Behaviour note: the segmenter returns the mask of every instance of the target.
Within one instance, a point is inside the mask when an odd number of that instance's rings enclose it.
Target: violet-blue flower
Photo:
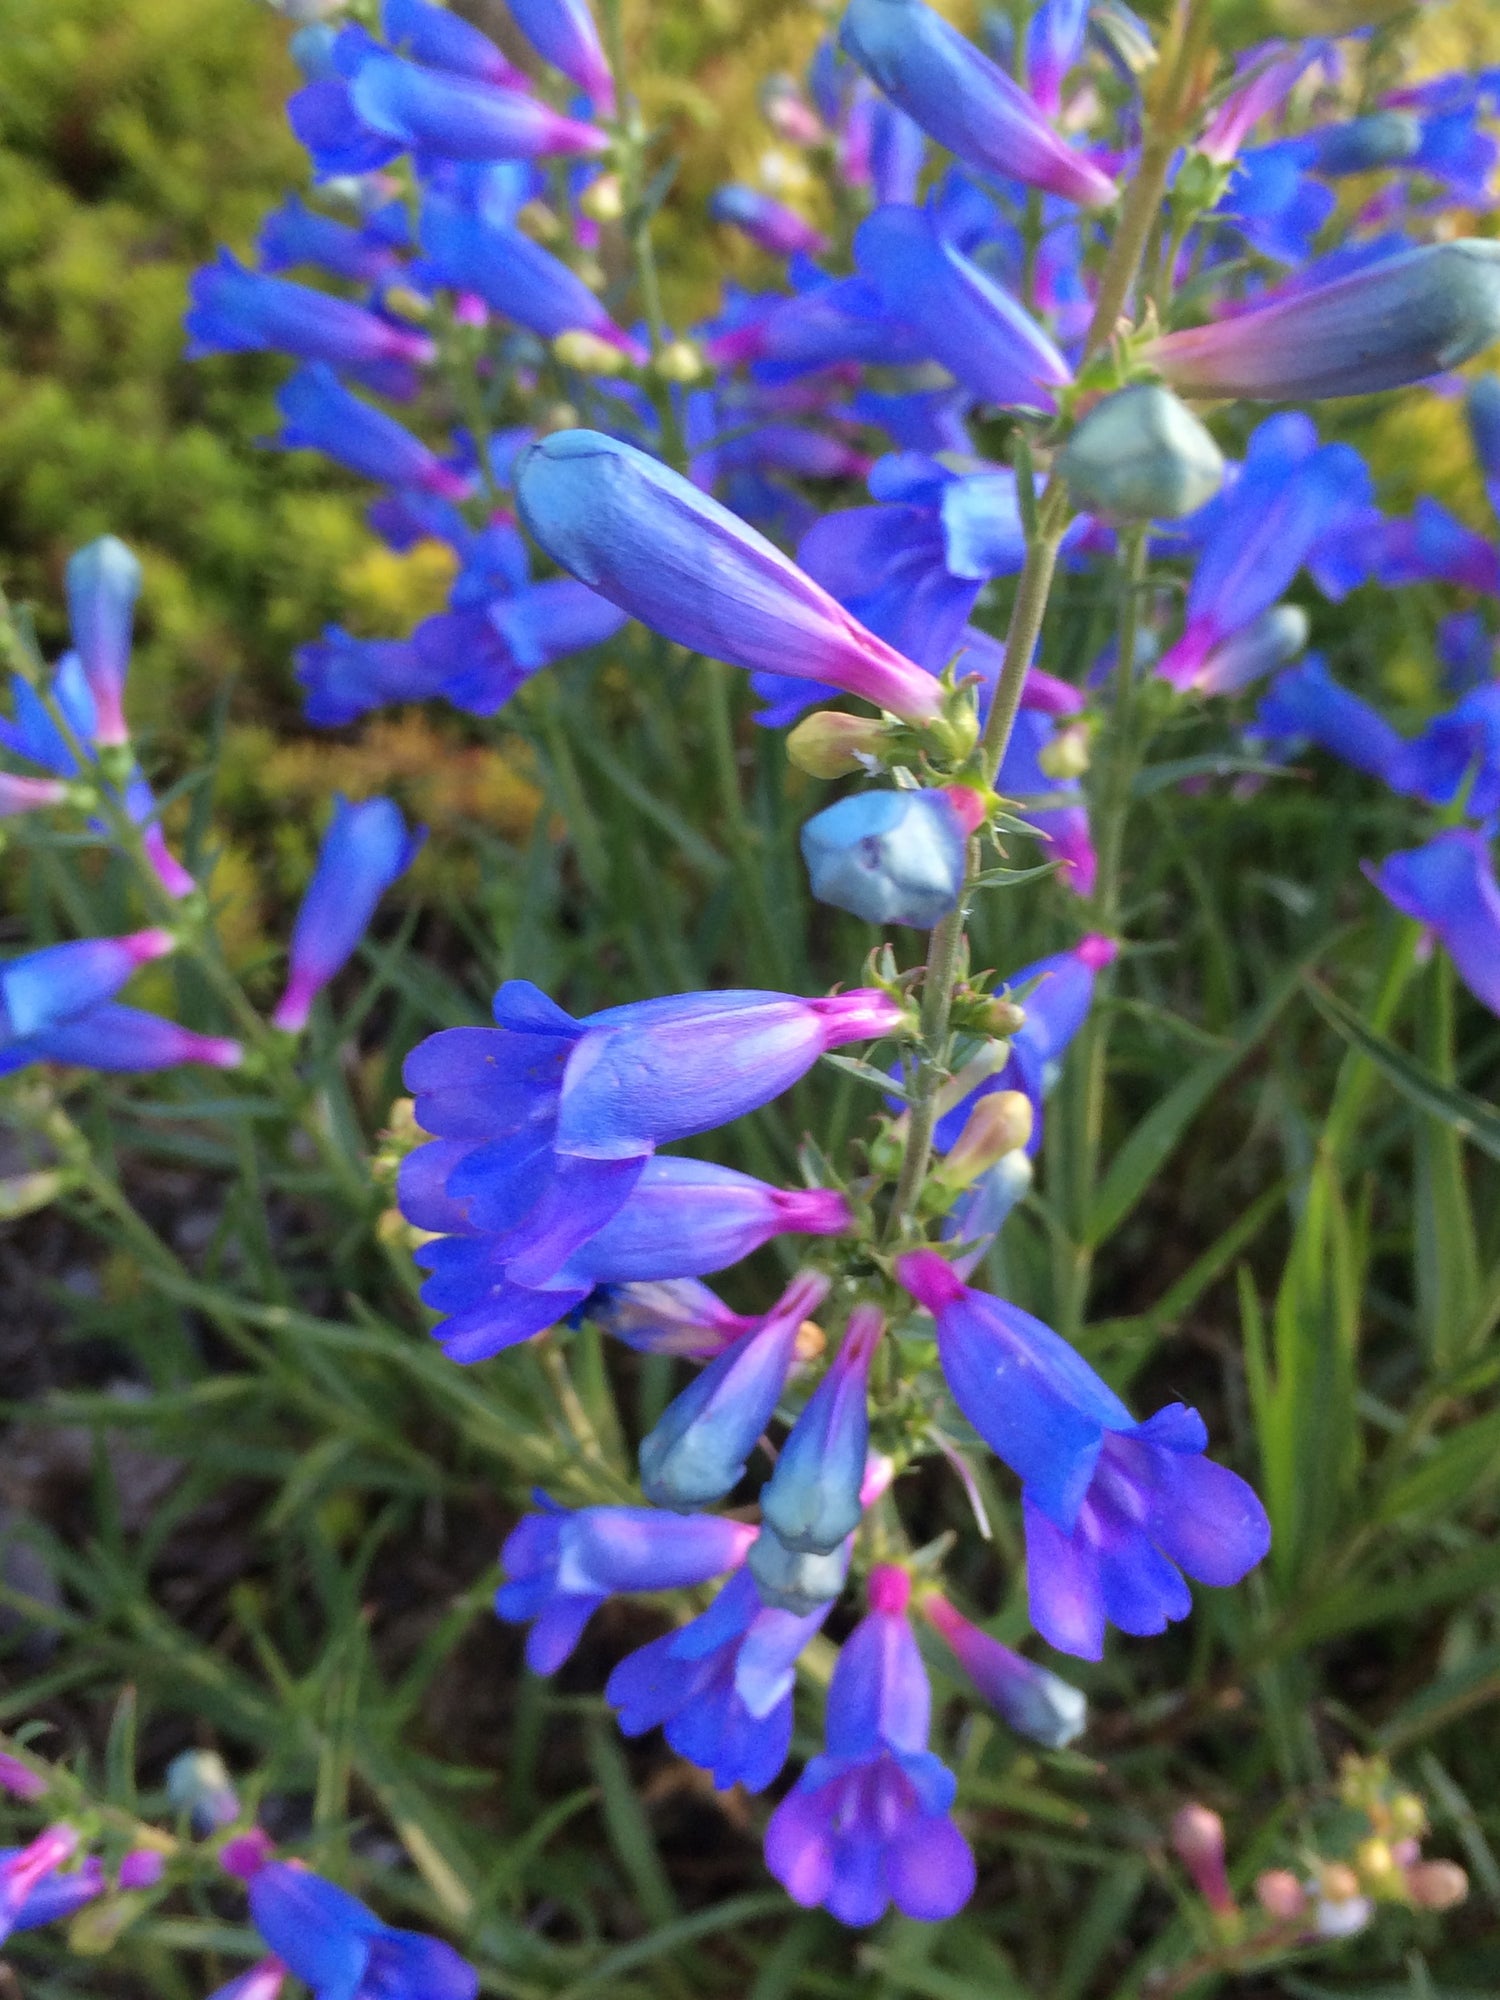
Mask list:
[[[119,937],[81,940],[43,948],[0,962],[0,1047],[48,1032],[113,996],[143,964],[173,952],[177,942],[169,931],[153,928]]]
[[[0,1944],[17,1929],[31,1928],[50,1921],[78,1906],[49,1892],[58,1877],[58,1872],[78,1850],[78,1834],[72,1826],[61,1824],[46,1829],[23,1848],[0,1850]],[[84,1868],[69,1879],[75,1887],[89,1886],[89,1896],[99,1891]]]
[[[711,1361],[742,1336],[764,1323],[761,1317],[737,1314],[709,1287],[694,1279],[642,1281],[600,1288],[588,1302],[587,1316],[606,1333],[640,1352]]]
[[[1026,37],[1026,83],[1030,96],[1047,118],[1056,118],[1062,106],[1062,82],[1082,55],[1089,8],[1086,0],[1040,0],[1028,23]]]
[[[875,790],[855,792],[813,816],[801,828],[800,842],[814,897],[876,924],[899,924],[929,930],[956,906],[964,881],[969,837],[984,815],[978,795],[964,786],[927,790]]]
[[[788,1549],[827,1556],[858,1527],[863,1511],[861,1499],[869,1441],[868,1374],[886,1322],[878,1307],[856,1306],[834,1360],[796,1420],[777,1457],[776,1468],[760,1495],[761,1516]]]
[[[728,184],[717,189],[710,202],[708,211],[714,220],[735,227],[770,255],[786,257],[799,253],[816,256],[828,248],[823,234],[794,210],[758,190],[742,184]]]
[[[606,116],[614,109],[614,84],[588,0],[506,0],[512,17],[536,50],[580,88]]]
[[[260,1961],[210,1994],[209,2000],[280,2000],[288,1973],[280,1960],[273,1956]]]
[[[742,1568],[728,1580],[707,1612],[625,1657],[613,1670],[605,1690],[626,1736],[637,1736],[660,1724],[672,1749],[710,1773],[718,1790],[741,1784],[752,1794],[762,1791],[780,1774],[791,1744],[795,1661],[825,1620],[829,1604],[801,1616],[763,1604],[751,1574]]]
[[[568,331],[583,331],[619,350],[630,362],[643,363],[646,357],[638,343],[615,323],[594,292],[562,261],[514,227],[502,227],[453,203],[429,197],[423,207],[420,234],[427,269],[443,283],[481,298],[493,310],[549,341]]]
[[[425,837],[425,830],[410,833],[397,806],[386,798],[354,804],[335,794],[334,814],[295,922],[290,945],[288,983],[272,1017],[275,1026],[292,1033],[305,1026],[314,999],[351,957],[368,927],[380,897],[411,864]]]
[[[396,52],[405,54],[418,63],[507,88],[529,89],[527,75],[512,64],[489,36],[454,10],[422,0],[381,0],[381,25],[386,40]]]
[[[930,1592],[920,1598],[920,1609],[945,1640],[974,1687],[1015,1732],[1048,1748],[1064,1748],[1081,1734],[1086,1724],[1087,1704],[1082,1692],[1056,1675],[999,1642],[971,1623],[940,1593]]]
[[[1157,665],[1157,671],[1175,686],[1193,686],[1210,658],[1231,636],[1252,624],[1275,603],[1321,541],[1334,534],[1368,504],[1371,490],[1368,472],[1354,448],[1338,443],[1320,446],[1314,426],[1302,413],[1287,413],[1264,422],[1252,436],[1238,478],[1196,517],[1201,550],[1186,602],[1186,629]]]
[[[1500,516],[1500,376],[1489,374],[1476,377],[1469,384],[1464,404],[1470,437],[1493,510]]]
[[[801,1618],[826,1607],[841,1594],[848,1575],[854,1543],[852,1535],[831,1551],[822,1553],[788,1548],[770,1524],[764,1522],[746,1560],[763,1603]]]
[[[0,1048],[0,1075],[40,1061],[63,1063],[110,1073],[146,1073],[192,1063],[225,1070],[237,1067],[244,1057],[240,1043],[226,1038],[201,1034],[161,1017],[129,1007],[105,1001],[45,1026]]]
[[[840,1921],[857,1927],[877,1922],[892,1902],[905,1916],[931,1922],[955,1914],[970,1897],[976,1876],[971,1850],[949,1816],[956,1788],[952,1775],[928,1749],[931,1697],[928,1679],[905,1613],[911,1584],[903,1571],[881,1566],[870,1573],[870,1611],[841,1649],[827,1696],[826,1752],[810,1761],[794,1789],[773,1814],[766,1833],[766,1864],[796,1902],[808,1907],[823,1905]]]
[[[518,465],[517,498],[523,521],[537,542],[560,566],[665,636],[693,650],[754,670],[762,669],[830,683],[916,722],[934,719],[942,707],[941,691],[934,679],[866,630],[762,536],[656,459],[595,431],[559,432],[526,449]]]
[[[1109,207],[1118,193],[1113,181],[1084,156],[1070,148],[1051,127],[1034,101],[1001,69],[922,0],[851,0],[840,28],[840,46],[900,108],[930,136],[963,161],[1007,179],[1017,179],[1088,207]]]
[[[429,336],[398,324],[351,302],[284,279],[246,270],[228,251],[221,251],[217,262],[196,272],[190,284],[191,307],[184,322],[189,337],[186,353],[189,360],[220,352],[279,350],[308,360],[325,361],[344,368],[380,393],[409,394],[413,385],[412,366],[430,361],[435,351]]]
[[[1142,354],[1179,392],[1195,397],[1285,401],[1362,395],[1403,386],[1471,360],[1500,337],[1500,245],[1475,238],[1423,246],[1379,261],[1321,286],[1290,290],[1241,313],[1200,328],[1167,334],[1147,344]]]
[[[452,671],[449,661],[429,662],[411,640],[367,640],[354,637],[338,626],[328,626],[320,639],[299,647],[294,655],[296,678],[304,693],[304,711],[309,722],[322,727],[339,727],[380,706],[429,698],[444,693]]]
[[[569,1511],[538,1495],[546,1511],[526,1515],[507,1538],[500,1557],[506,1578],[496,1595],[496,1611],[505,1622],[530,1624],[526,1648],[527,1664],[537,1674],[554,1673],[569,1658],[593,1612],[612,1594],[687,1588],[705,1583],[742,1563],[757,1531],[753,1525],[704,1514],[680,1514],[643,1507],[595,1506]]]
[[[1365,867],[1370,880],[1397,909],[1430,929],[1447,952],[1461,980],[1485,1007],[1500,1016],[1500,892],[1489,842],[1477,831],[1462,828],[1446,830],[1420,847],[1392,854],[1378,865]]]
[[[1032,1623],[1050,1644],[1088,1659],[1101,1658],[1106,1621],[1137,1635],[1154,1635],[1190,1612],[1192,1599],[1180,1572],[1222,1587],[1239,1581],[1269,1548],[1270,1526],[1255,1493],[1238,1476],[1203,1457],[1208,1435],[1197,1412],[1176,1403],[1137,1424],[1123,1403],[1061,1336],[1008,1302],[968,1288],[942,1256],[918,1250],[898,1260],[899,1280],[936,1319],[940,1359],[949,1388],[968,1421],[1022,1480]]]
[[[142,578],[140,563],[122,541],[108,534],[77,551],[68,562],[66,580],[72,638],[95,709],[94,741],[101,747],[118,746],[129,740],[121,702],[130,656],[133,613]]]
[[[257,246],[260,269],[272,274],[303,265],[312,265],[355,283],[373,285],[389,279],[401,265],[395,249],[375,235],[312,210],[294,193],[263,222]]]
[[[351,394],[327,363],[312,363],[298,370],[278,391],[276,402],[285,424],[273,443],[281,447],[314,449],[368,479],[420,489],[450,500],[462,500],[472,491],[472,476],[443,460],[395,419]]]
[[[859,226],[853,250],[859,271],[875,285],[888,310],[920,333],[928,353],[983,401],[1006,407],[1050,412],[1055,406],[1054,392],[1072,381],[1071,369],[1054,344],[1017,301],[979,267],[940,235],[929,213],[899,204],[880,209]]]
[[[749,1456],[776,1411],[793,1359],[801,1326],[827,1295],[828,1281],[819,1274],[807,1273],[794,1280],[777,1304],[713,1360],[671,1403],[640,1446],[641,1489],[654,1505],[686,1510],[706,1506],[728,1494],[743,1476]]]
[[[1367,775],[1389,782],[1406,746],[1398,732],[1372,706],[1333,680],[1321,655],[1309,652],[1300,662],[1277,676],[1258,706],[1254,727],[1257,735],[1275,742],[1312,742]]]
[[[412,634],[411,645],[420,663],[420,672],[450,703],[470,714],[488,716],[497,713],[534,674],[551,664],[611,639],[624,623],[625,614],[607,599],[569,577],[548,579],[507,596],[496,596],[481,610],[454,610],[423,621]]]
[[[315,2000],[475,2000],[478,1976],[450,1945],[430,1936],[388,1926],[360,1900],[299,1864],[269,1860],[252,1875],[247,1890],[252,1919],[266,1943],[291,1973],[308,1985]]]

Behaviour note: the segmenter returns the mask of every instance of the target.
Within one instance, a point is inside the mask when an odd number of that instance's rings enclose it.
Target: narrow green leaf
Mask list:
[[[1417,1108],[1445,1122],[1489,1156],[1500,1161],[1500,1111],[1457,1086],[1442,1083],[1427,1068],[1383,1036],[1366,1027],[1354,1010],[1309,976],[1303,980],[1309,997],[1333,1029],[1366,1056],[1390,1083]]]

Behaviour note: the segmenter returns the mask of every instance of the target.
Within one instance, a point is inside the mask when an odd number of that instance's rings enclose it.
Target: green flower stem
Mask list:
[[[1125,192],[1117,230],[1102,271],[1099,292],[1080,367],[1108,346],[1128,302],[1162,204],[1170,164],[1194,105],[1194,91],[1204,58],[1210,18],[1209,0],[1181,0],[1161,60],[1162,86],[1151,107],[1139,170]],[[917,1201],[930,1160],[937,1091],[944,1075],[948,1026],[962,952],[964,918],[979,860],[978,842],[971,842],[964,891],[956,908],[933,930],[924,974],[920,1055],[912,1086],[907,1140],[884,1236],[888,1246],[899,1242]],[[1041,497],[1008,628],[1004,659],[980,749],[981,773],[991,787],[1003,763],[1050,596],[1058,552],[1069,518],[1069,500],[1064,481],[1054,473]],[[1137,587],[1129,592],[1130,644],[1121,657],[1133,661]],[[1113,808],[1106,838],[1118,847],[1124,813]]]
[[[1134,665],[1147,563],[1147,531],[1144,526],[1128,530],[1121,536],[1118,650],[1107,723],[1101,733],[1096,784],[1091,802],[1091,823],[1096,845],[1096,881],[1089,907],[1091,927],[1112,937],[1119,927],[1124,845],[1133,788],[1142,752],[1136,728],[1138,681]],[[1083,1026],[1072,1079],[1067,1156],[1069,1235],[1058,1292],[1062,1330],[1075,1333],[1084,1320],[1094,1258],[1089,1225],[1099,1167],[1112,1022],[1108,1001],[1114,972],[1107,966],[1097,976],[1094,1000]]]

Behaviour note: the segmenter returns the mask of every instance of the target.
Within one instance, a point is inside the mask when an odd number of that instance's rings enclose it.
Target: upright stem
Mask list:
[[[1139,169],[1125,192],[1117,230],[1107,257],[1082,360],[1086,362],[1108,345],[1129,299],[1159,210],[1209,30],[1210,0],[1181,0],[1161,61],[1162,85],[1149,117]],[[948,1025],[962,952],[963,923],[978,862],[978,843],[971,841],[964,890],[955,909],[933,930],[924,974],[920,1057],[911,1090],[907,1139],[886,1229],[887,1243],[897,1242],[914,1208],[930,1161],[937,1091],[942,1080]],[[1065,482],[1054,473],[1042,497],[1011,614],[1002,666],[981,745],[981,767],[986,784],[993,786],[1004,760],[1047,607],[1060,544],[1070,517]],[[1123,656],[1133,664],[1138,579],[1127,587],[1128,650]]]
[[[1136,685],[1135,658],[1147,548],[1147,529],[1137,526],[1121,536],[1118,650],[1108,725],[1100,744],[1099,778],[1090,815],[1096,848],[1096,875],[1089,917],[1095,929],[1111,935],[1119,926],[1124,838],[1138,756],[1134,718]],[[1098,975],[1094,1002],[1082,1026],[1074,1076],[1068,1152],[1070,1247],[1059,1299],[1059,1315],[1065,1331],[1075,1331],[1084,1318],[1095,1253],[1087,1237],[1101,1148],[1112,1019],[1107,1003],[1111,972],[1105,967]]]

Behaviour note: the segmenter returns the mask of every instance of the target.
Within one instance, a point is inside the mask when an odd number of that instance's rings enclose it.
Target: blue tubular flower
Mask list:
[[[919,1607],[949,1645],[974,1687],[1017,1733],[1048,1748],[1063,1748],[1075,1740],[1086,1726],[1087,1702],[1080,1690],[987,1635],[965,1618],[939,1593],[923,1595]]]
[[[1487,820],[1500,811],[1500,683],[1492,682],[1469,692],[1450,710],[1433,718],[1417,738],[1403,745],[1391,764],[1386,780],[1394,787],[1436,806],[1450,805],[1463,794],[1465,813],[1472,819]]]
[[[1240,691],[1265,675],[1291,663],[1304,650],[1311,625],[1306,613],[1295,605],[1279,603],[1216,647],[1186,685],[1207,695],[1229,695]]]
[[[685,1515],[635,1507],[593,1506],[570,1512],[538,1494],[546,1511],[526,1515],[507,1538],[500,1556],[506,1579],[495,1596],[496,1613],[506,1622],[531,1624],[525,1656],[533,1673],[554,1673],[573,1652],[592,1613],[612,1594],[691,1588],[740,1566],[758,1531],[753,1525],[701,1514]]]
[[[1248,243],[1266,256],[1286,264],[1299,264],[1311,256],[1314,240],[1338,204],[1335,192],[1307,174],[1302,152],[1295,142],[1268,146],[1239,156],[1230,184],[1213,212],[1233,224]]]
[[[450,8],[429,4],[429,0],[382,0],[381,25],[386,39],[394,49],[410,56],[415,62],[502,87],[528,89],[528,78],[507,59],[491,38]]]
[[[769,1524],[763,1523],[746,1561],[763,1603],[801,1618],[824,1609],[840,1595],[848,1576],[854,1543],[852,1536],[831,1552],[822,1554],[788,1549]]]
[[[476,2000],[479,1977],[451,1946],[433,1937],[387,1926],[361,1901],[299,1864],[270,1861],[261,1866],[249,1880],[248,1895],[252,1919],[266,1943],[289,1971],[309,1987],[315,2000]]]
[[[400,1189],[403,1212],[420,1227],[453,1232],[422,1246],[416,1258],[433,1273],[422,1289],[423,1301],[447,1316],[434,1333],[451,1358],[464,1364],[490,1356],[557,1323],[600,1286],[700,1276],[726,1268],[781,1233],[841,1234],[852,1224],[848,1201],[832,1189],[781,1190],[726,1168],[684,1158],[594,1161],[540,1156],[529,1134],[505,1172],[500,1147],[474,1150],[454,1141],[420,1149],[403,1164]]]
[[[710,1361],[741,1336],[761,1324],[760,1320],[735,1313],[708,1287],[691,1278],[657,1282],[640,1282],[602,1288],[588,1303],[588,1315],[603,1331],[640,1352],[664,1354]]]
[[[1370,880],[1399,911],[1431,929],[1447,951],[1461,980],[1490,1012],[1500,1015],[1500,892],[1488,844],[1481,834],[1465,828],[1445,831],[1421,847],[1392,854],[1377,866],[1365,866]]]
[[[1370,576],[1389,589],[1428,580],[1442,582],[1492,595],[1500,591],[1500,553],[1492,542],[1466,527],[1429,496],[1420,496],[1410,518],[1392,519],[1374,515],[1349,537],[1355,547],[1343,553],[1345,563],[1367,562]]]
[[[1293,290],[1233,317],[1197,329],[1168,334],[1148,344],[1142,354],[1178,391],[1194,397],[1286,401],[1368,394],[1416,382],[1475,357],[1500,336],[1500,244],[1473,239],[1424,246],[1379,261],[1323,285]]]
[[[1332,680],[1322,656],[1312,653],[1277,677],[1258,706],[1254,727],[1257,734],[1276,742],[1313,742],[1358,770],[1387,783],[1396,783],[1394,774],[1407,747],[1398,732],[1367,703]]]
[[[1007,179],[1018,179],[1086,207],[1106,207],[1114,201],[1118,190],[1108,176],[1067,145],[1053,130],[1031,98],[983,53],[921,0],[851,0],[840,30],[840,46],[900,108],[930,136],[963,161]]]
[[[121,702],[130,655],[133,613],[142,578],[140,564],[125,544],[113,536],[104,536],[73,554],[67,566],[66,582],[72,638],[94,707],[93,741],[101,747],[117,746],[129,740]]]
[[[1031,1190],[1035,1172],[1024,1148],[1009,1153],[960,1195],[945,1219],[941,1232],[942,1239],[954,1247],[953,1268],[967,1279],[985,1258],[1005,1221]]]
[[[1052,1330],[1005,1301],[967,1289],[949,1264],[932,1251],[916,1251],[898,1260],[899,1280],[937,1322],[940,1359],[950,1390],[967,1420],[1022,1480],[1032,1623],[1050,1644],[1084,1658],[1101,1658],[1106,1620],[1139,1636],[1158,1633],[1192,1609],[1181,1571],[1214,1586],[1234,1584],[1262,1559],[1269,1546],[1270,1527],[1255,1493],[1233,1473],[1203,1458],[1208,1436],[1197,1412],[1175,1403],[1138,1425],[1124,1405],[1076,1352]]]
[[[166,1019],[125,1006],[106,1002],[93,1006],[0,1048],[0,1075],[39,1061],[64,1063],[111,1073],[144,1073],[194,1063],[222,1069],[236,1068],[244,1055],[238,1042],[196,1033]]]
[[[0,963],[0,1047],[48,1032],[112,997],[141,965],[173,952],[176,942],[170,931],[150,929],[120,937],[84,940],[43,948]]]
[[[1049,118],[1055,118],[1061,109],[1063,80],[1082,56],[1088,13],[1087,0],[1042,0],[1029,21],[1026,37],[1026,76],[1028,91],[1040,110]]]
[[[420,235],[429,268],[446,285],[475,294],[496,311],[548,341],[569,330],[585,331],[615,347],[633,361],[642,364],[646,357],[635,341],[616,325],[597,297],[568,266],[516,229],[499,227],[452,203],[430,199],[424,204]]]
[[[788,257],[796,254],[817,255],[828,248],[826,237],[794,210],[747,185],[729,184],[718,189],[709,203],[709,213],[714,220],[737,228],[761,248],[773,256]]]
[[[314,999],[351,957],[368,927],[380,897],[412,863],[426,832],[409,833],[398,808],[389,799],[374,799],[355,805],[335,794],[334,817],[325,836],[313,875],[296,918],[290,946],[288,984],[272,1017],[274,1026],[293,1033],[304,1027]]]
[[[1200,515],[1201,553],[1187,599],[1185,632],[1158,664],[1157,672],[1180,689],[1196,684],[1206,662],[1231,636],[1256,622],[1282,595],[1288,584],[1323,541],[1338,534],[1369,503],[1370,477],[1356,451],[1344,444],[1320,445],[1310,420],[1298,412],[1271,418],[1253,433],[1239,477]]]
[[[1052,777],[1041,761],[1058,734],[1053,718],[1036,708],[1021,708],[996,783],[1001,795],[1018,802],[1016,811],[1043,841],[1042,859],[1057,861],[1059,879],[1074,895],[1091,896],[1097,872],[1097,857],[1091,835],[1088,812],[1077,780]]]
[[[929,930],[955,907],[964,883],[968,838],[984,812],[976,794],[961,786],[940,790],[855,792],[813,816],[801,829],[800,842],[814,897],[876,924],[898,924]]]
[[[759,363],[758,373],[765,379],[783,379],[839,363],[868,362],[891,366],[914,365],[927,358],[922,335],[889,313],[876,287],[860,277],[829,280],[817,273],[813,282],[793,298],[774,298],[733,326],[712,335],[704,344],[705,357],[716,367],[730,367],[742,362]]]
[[[355,638],[337,626],[326,627],[322,639],[299,647],[294,656],[297,681],[303,690],[307,721],[323,727],[340,727],[375,708],[394,703],[421,700],[443,693],[451,670],[447,663],[434,667],[411,641],[374,641]]]
[[[794,1281],[774,1308],[731,1344],[670,1405],[640,1446],[641,1489],[654,1505],[686,1510],[706,1506],[728,1494],[744,1475],[747,1459],[775,1412],[794,1356],[800,1327],[827,1295],[828,1281],[812,1272]]]
[[[1299,143],[1305,150],[1312,169],[1322,175],[1334,178],[1404,164],[1414,159],[1422,144],[1422,123],[1409,112],[1389,108],[1346,121],[1317,128],[1303,135]]]
[[[720,1791],[740,1783],[752,1794],[763,1791],[781,1771],[790,1747],[793,1718],[792,1691],[797,1657],[825,1621],[828,1604],[800,1617],[762,1603],[751,1575],[741,1569],[725,1585],[711,1607],[689,1623],[627,1656],[614,1670],[606,1686],[606,1698],[616,1707],[622,1732],[633,1738],[660,1724],[672,1749],[709,1772]]]
[[[488,716],[498,712],[534,673],[566,657],[608,641],[625,621],[621,609],[571,578],[554,578],[490,602],[483,611],[456,611],[435,616],[418,626],[411,641],[424,673],[452,704],[473,715]]]
[[[689,648],[749,669],[784,673],[837,686],[915,722],[933,719],[942,709],[941,690],[933,678],[870,633],[760,535],[670,469],[630,446],[588,430],[556,433],[527,449],[519,463],[516,494],[523,520],[537,542],[559,565],[661,634]]]
[[[606,116],[614,109],[614,83],[587,0],[508,0],[509,12],[538,53],[580,87]]]
[[[196,272],[190,284],[191,308],[186,317],[189,360],[220,352],[279,350],[309,360],[322,360],[349,370],[379,393],[408,393],[412,385],[411,366],[429,361],[436,350],[427,335],[394,324],[359,306],[290,281],[246,270],[228,251],[221,251],[217,262]]]
[[[954,1777],[928,1749],[931,1699],[927,1676],[905,1614],[910,1585],[903,1571],[877,1566],[869,1580],[870,1611],[841,1649],[828,1692],[825,1754],[813,1759],[771,1818],[766,1835],[766,1864],[796,1902],[806,1907],[822,1905],[842,1923],[863,1926],[878,1921],[892,1902],[908,1917],[931,1922],[955,1914],[971,1895],[976,1877],[972,1852],[948,1815],[956,1789]]]
[[[432,450],[397,421],[348,392],[327,363],[315,363],[298,370],[277,392],[277,407],[285,421],[281,434],[270,442],[283,448],[315,449],[366,478],[399,486],[409,486],[452,500],[464,499],[472,489],[472,477],[441,461]]]
[[[869,155],[872,188],[877,205],[915,202],[926,155],[926,137],[919,125],[883,97],[877,97],[870,108]]]
[[[1452,613],[1440,622],[1437,632],[1437,651],[1444,668],[1444,685],[1452,693],[1463,694],[1491,679],[1495,668],[1495,641],[1480,611]]]
[[[929,214],[908,206],[889,206],[868,217],[855,235],[854,254],[860,272],[876,286],[887,308],[920,333],[929,354],[982,400],[1004,406],[1051,412],[1055,406],[1053,391],[1071,382],[1071,370],[1051,341],[1012,297],[939,234]]]
[[[30,1930],[34,1924],[45,1924],[63,1912],[49,1908],[45,1917],[35,1913],[46,1904],[46,1891],[61,1866],[78,1851],[78,1836],[71,1826],[50,1826],[25,1847],[0,1849],[0,1945],[16,1930]]]
[[[374,285],[388,279],[401,267],[395,249],[364,231],[311,210],[293,193],[263,223],[257,246],[259,266],[266,273],[276,273],[301,265],[315,265],[332,274],[360,284]]]
[[[0,772],[0,819],[19,816],[61,803],[68,797],[67,787],[58,781]]]
[[[831,1554],[859,1525],[869,1433],[867,1398],[869,1369],[885,1325],[877,1307],[856,1307],[835,1360],[798,1417],[779,1454],[773,1475],[760,1494],[762,1516],[786,1548],[819,1555]]]

